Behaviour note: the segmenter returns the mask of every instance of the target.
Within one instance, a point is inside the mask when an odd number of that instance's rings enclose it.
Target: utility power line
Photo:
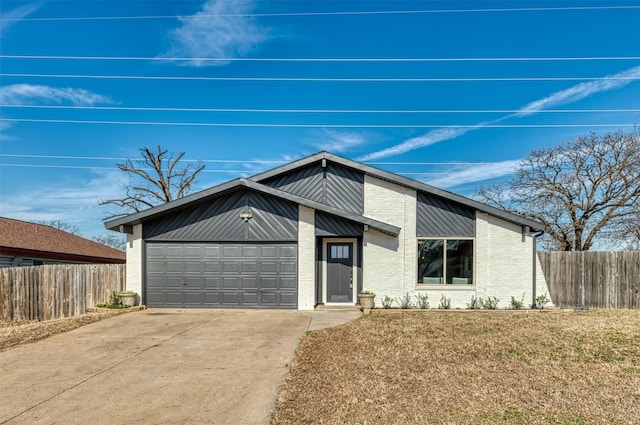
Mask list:
[[[81,169],[104,170],[117,170],[117,167],[91,166],[61,165],[35,164],[0,163],[0,167],[12,167],[35,168],[71,169]],[[252,174],[265,170],[236,170],[214,169],[209,169],[205,168],[200,172],[209,173],[242,174]],[[444,175],[450,173],[442,172],[400,172],[396,174],[413,175]],[[140,170],[147,171],[154,171],[150,168],[140,168]]]
[[[245,113],[298,113],[302,114],[359,113],[364,114],[368,113],[375,114],[461,114],[472,113],[476,114],[481,113],[520,113],[524,111],[517,109],[483,109],[445,110],[400,110],[356,109],[274,109],[252,108],[190,108],[168,107],[139,107],[93,106],[61,105],[34,105],[12,104],[1,104],[0,108],[45,109],[97,110],[104,111],[142,111],[165,112],[202,112]],[[536,112],[543,113],[621,113],[640,112],[640,109],[556,109],[554,110],[541,110]]]
[[[364,62],[368,63],[375,62],[491,62],[511,62],[562,61],[606,61],[639,60],[640,56],[572,57],[489,57],[445,58],[263,58],[241,57],[140,57],[114,56],[74,56],[52,55],[0,55],[0,59],[4,59],[71,60],[116,61],[197,61],[204,62],[208,61],[217,62],[332,62]]]
[[[132,158],[120,157],[84,156],[52,155],[13,154],[6,154],[0,153],[0,157],[24,158],[39,159],[62,159],[85,160],[98,160],[121,161],[125,161]],[[423,162],[375,161],[364,161],[368,164],[385,165],[485,165],[492,164],[495,162]],[[227,159],[181,159],[182,162],[226,163],[247,163],[270,164],[283,164],[288,161],[282,160],[249,160]]]
[[[612,127],[635,127],[637,124],[631,123],[593,124],[594,123],[571,124],[482,124],[460,125],[403,125],[357,124],[287,124],[265,123],[217,123],[193,122],[126,121],[86,120],[46,119],[5,118],[0,118],[0,122],[21,122],[44,123],[92,124],[135,125],[183,126],[210,127],[243,127],[286,128],[449,128],[453,129],[470,128],[579,128]]]
[[[640,80],[638,76],[608,77],[500,77],[442,78],[355,78],[297,77],[207,77],[185,76],[107,75],[67,74],[8,73],[7,73],[0,73],[0,77],[41,78],[104,79],[154,80],[177,81],[253,81],[262,82],[266,81],[283,82],[498,82],[502,81],[506,82],[535,81],[611,81],[618,80],[629,81]]]
[[[108,20],[130,20],[171,19],[194,19],[228,17],[294,17],[368,15],[395,15],[428,14],[471,13],[489,13],[522,12],[567,11],[627,10],[639,9],[640,6],[626,5],[618,6],[584,6],[562,7],[538,7],[516,8],[486,8],[464,9],[439,9],[417,10],[395,10],[373,11],[345,11],[323,12],[297,12],[273,13],[216,14],[172,15],[117,16],[71,17],[25,18],[0,18],[0,22],[36,21],[85,21]]]

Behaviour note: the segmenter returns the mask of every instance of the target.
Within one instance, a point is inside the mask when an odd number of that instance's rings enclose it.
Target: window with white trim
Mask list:
[[[418,239],[418,284],[450,284],[454,285],[463,284],[473,284],[473,256],[474,248],[472,239]]]

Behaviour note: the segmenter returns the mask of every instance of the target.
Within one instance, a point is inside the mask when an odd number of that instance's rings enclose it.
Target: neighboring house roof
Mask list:
[[[375,229],[394,236],[399,235],[400,228],[333,207],[264,185],[259,182],[319,161],[328,160],[337,164],[354,169],[368,175],[435,196],[446,199],[489,214],[522,226],[527,226],[534,230],[544,230],[544,226],[537,222],[453,193],[404,177],[323,151],[253,176],[248,179],[240,178],[146,210],[104,223],[108,230],[130,231],[127,227],[189,206],[198,204],[210,199],[244,188],[264,193],[353,221],[365,224]]]
[[[124,252],[46,225],[22,221],[8,218],[0,217],[0,253],[9,253],[19,255],[74,261],[108,263],[125,263],[126,256]]]

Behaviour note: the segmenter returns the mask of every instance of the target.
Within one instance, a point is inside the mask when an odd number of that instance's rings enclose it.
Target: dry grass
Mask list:
[[[454,312],[433,311],[396,314],[375,314],[342,326],[309,333],[303,340],[279,398],[272,420],[274,424],[610,424],[640,424],[640,311],[565,312],[510,312],[506,311]]]
[[[124,313],[121,311],[109,311],[97,313],[89,313],[78,316],[46,321],[0,322],[0,351],[4,350],[17,345],[33,342],[58,334],[72,330],[84,325],[96,322],[109,317]]]

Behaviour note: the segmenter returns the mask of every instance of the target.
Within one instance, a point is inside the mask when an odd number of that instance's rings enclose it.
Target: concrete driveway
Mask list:
[[[342,323],[358,317],[359,312],[284,312],[280,311],[182,310],[152,309],[118,316],[34,343],[15,347],[0,353],[0,424],[253,424],[268,423],[277,394],[301,338],[307,330]]]

